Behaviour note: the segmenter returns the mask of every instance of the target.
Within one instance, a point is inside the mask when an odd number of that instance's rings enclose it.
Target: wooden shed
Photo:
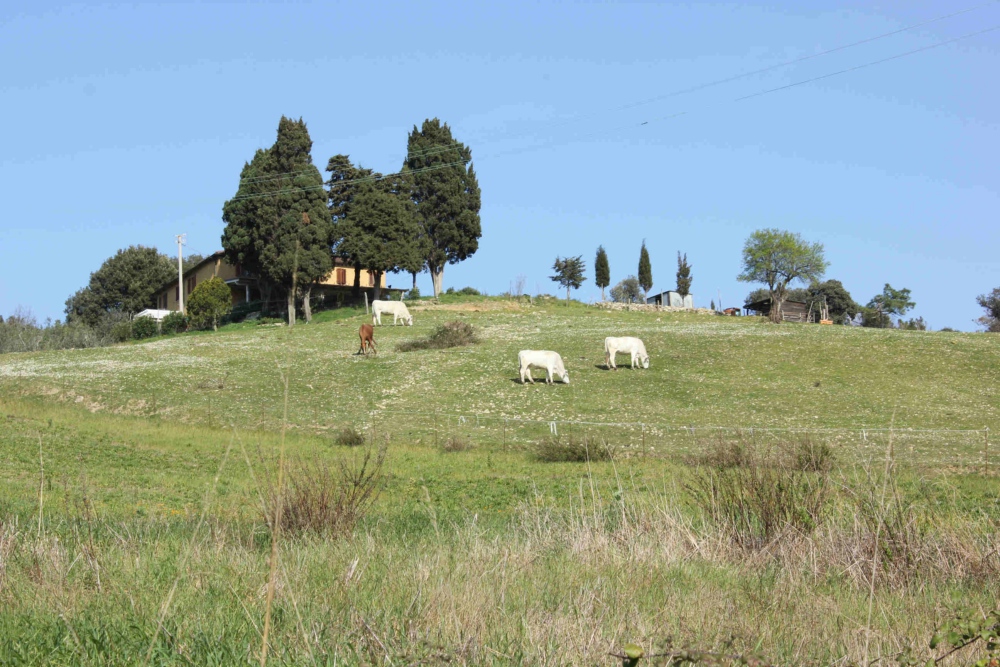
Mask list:
[[[782,305],[782,320],[793,322],[808,322],[810,317],[809,304],[798,301],[786,300]],[[769,316],[772,303],[769,297],[746,305],[744,307],[747,312],[753,312],[765,316]]]

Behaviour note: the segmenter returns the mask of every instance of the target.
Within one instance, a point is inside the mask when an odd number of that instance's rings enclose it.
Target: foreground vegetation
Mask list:
[[[1000,598],[1000,488],[977,464],[942,468],[923,439],[911,450],[903,426],[975,428],[996,424],[997,351],[987,336],[793,326],[660,313],[603,313],[577,306],[519,306],[469,299],[415,312],[416,327],[378,327],[379,357],[355,357],[358,316],[295,328],[244,326],[115,348],[4,357],[0,366],[0,562],[0,664],[257,664],[267,624],[270,664],[607,664],[630,641],[652,652],[688,647],[729,654],[759,654],[776,664],[889,664],[944,655],[926,646],[934,630],[959,613],[983,616]],[[656,412],[677,424],[763,426],[894,426],[892,438],[868,434],[867,449],[801,432],[695,431],[683,449],[663,437],[653,451],[633,446],[631,430],[476,428],[474,415],[632,421]],[[511,358],[528,346],[563,350],[573,384],[520,387]],[[654,361],[648,371],[604,371],[600,339],[624,327],[643,336]],[[396,344],[423,339],[456,316],[474,324],[479,344],[396,353]],[[435,412],[467,417],[465,422],[429,421],[410,431],[397,411]],[[982,641],[940,664],[962,664],[985,653]],[[284,456],[282,508],[276,507],[280,453]],[[289,428],[281,435],[287,377]],[[380,492],[352,501],[368,481]]]

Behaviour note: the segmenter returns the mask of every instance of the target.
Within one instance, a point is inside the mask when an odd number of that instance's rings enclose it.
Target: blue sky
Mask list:
[[[220,248],[222,203],[236,192],[241,167],[257,148],[273,144],[280,115],[305,118],[314,142],[313,157],[319,169],[337,152],[384,173],[399,170],[409,131],[428,117],[440,117],[471,148],[483,195],[481,249],[470,260],[445,269],[444,285],[502,292],[522,274],[529,292],[560,293],[549,277],[555,255],[584,255],[589,281],[574,296],[595,300],[592,266],[597,245],[608,249],[613,283],[637,271],[640,244],[647,239],[656,291],[673,288],[678,250],[689,255],[696,304],[739,305],[752,286],[736,282],[743,242],[755,228],[782,227],[825,245],[830,277],[841,280],[859,303],[868,301],[886,283],[911,289],[916,309],[932,326],[974,330],[975,296],[1000,285],[1000,160],[999,30],[855,71],[741,101],[740,97],[843,70],[1000,25],[1000,3],[781,1],[763,3],[219,3],[74,4],[5,2],[0,10],[0,121],[0,189],[5,205],[0,221],[0,315],[24,305],[40,317],[62,318],[63,304],[116,249],[142,243],[175,254],[174,235],[186,232],[190,250],[206,254]],[[974,6],[971,11],[903,33],[687,94],[672,93],[846,45]],[[424,273],[418,284],[428,294],[431,280]],[[410,276],[396,277],[390,283],[406,287]]]

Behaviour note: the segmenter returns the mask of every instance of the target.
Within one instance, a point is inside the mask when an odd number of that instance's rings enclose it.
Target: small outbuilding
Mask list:
[[[693,299],[693,295],[689,294],[683,296],[675,291],[668,291],[653,295],[647,296],[646,304],[684,308],[694,308]]]

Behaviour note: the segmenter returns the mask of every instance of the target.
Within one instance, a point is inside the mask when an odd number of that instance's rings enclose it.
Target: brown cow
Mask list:
[[[359,335],[361,343],[361,347],[358,353],[368,355],[368,350],[377,355],[377,351],[373,337],[373,329],[372,325],[366,323],[361,325],[359,331]]]

